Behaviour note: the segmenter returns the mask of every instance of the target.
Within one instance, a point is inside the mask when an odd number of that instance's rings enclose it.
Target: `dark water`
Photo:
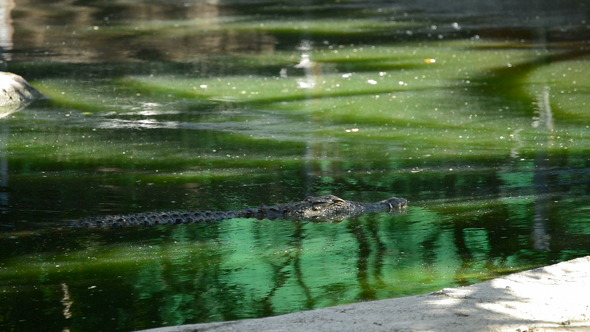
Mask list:
[[[0,331],[127,331],[167,325],[260,317],[361,301],[413,295],[481,281],[504,274],[590,254],[590,119],[589,38],[588,5],[577,1],[490,2],[474,1],[460,6],[424,0],[410,2],[308,1],[294,4],[271,1],[153,1],[117,2],[19,1],[0,30],[7,70],[22,75],[49,98],[0,121]],[[324,193],[359,201],[377,201],[393,196],[406,197],[411,205],[405,215],[370,214],[335,223],[235,219],[213,224],[107,230],[68,229],[63,225],[88,216],[158,210],[208,209],[224,210],[294,201]]]

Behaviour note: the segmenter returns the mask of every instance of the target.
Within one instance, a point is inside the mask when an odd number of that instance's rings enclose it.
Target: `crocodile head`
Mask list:
[[[389,209],[389,212],[395,212],[402,211],[407,208],[408,202],[406,199],[402,198],[393,197],[391,198],[374,204],[384,204],[388,205]]]
[[[294,206],[290,206],[285,209],[285,216],[287,217],[305,220],[320,221],[338,221],[368,212],[398,212],[404,209],[407,205],[407,200],[400,198],[393,198],[375,203],[363,203],[345,200],[333,195],[327,195],[323,196],[315,196],[306,198],[303,202],[296,202]]]

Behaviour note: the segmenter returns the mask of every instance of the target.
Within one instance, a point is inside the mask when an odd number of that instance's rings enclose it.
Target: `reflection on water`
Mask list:
[[[11,10],[14,41],[6,55],[9,69],[24,76],[50,98],[2,120],[0,128],[0,330],[124,331],[158,326],[267,316],[347,303],[423,293],[473,283],[507,273],[589,254],[590,243],[589,199],[590,185],[588,92],[587,5],[578,1],[513,3],[476,1],[460,5],[421,0],[406,4],[369,1],[340,3],[306,2],[293,6],[271,1],[141,1],[117,3],[23,1]],[[407,215],[369,214],[336,223],[322,223],[237,219],[211,224],[105,230],[70,229],[62,226],[73,220],[103,214],[192,209],[230,210],[299,200],[307,195],[333,194],[356,201],[376,201],[396,195],[411,201]]]

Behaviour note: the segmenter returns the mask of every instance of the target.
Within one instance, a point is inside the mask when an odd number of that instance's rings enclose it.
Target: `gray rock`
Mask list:
[[[0,72],[0,118],[5,117],[26,107],[34,101],[43,97],[41,93],[29,84],[25,79],[18,75],[7,72]]]

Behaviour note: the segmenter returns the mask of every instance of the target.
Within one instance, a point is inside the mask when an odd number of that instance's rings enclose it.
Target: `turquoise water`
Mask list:
[[[419,294],[477,282],[509,273],[589,254],[590,127],[586,5],[575,2],[526,4],[474,2],[464,8],[418,0],[410,5],[378,2],[307,2],[296,6],[272,1],[83,3],[31,1],[11,9],[13,39],[2,41],[7,70],[23,76],[48,97],[0,121],[0,330],[128,331],[167,325],[260,317],[355,302]],[[411,204],[405,215],[369,214],[335,223],[235,219],[211,224],[105,230],[68,229],[67,223],[90,216],[160,210],[226,210],[303,200],[307,195],[333,194],[349,200],[376,201],[395,196],[407,198]]]

